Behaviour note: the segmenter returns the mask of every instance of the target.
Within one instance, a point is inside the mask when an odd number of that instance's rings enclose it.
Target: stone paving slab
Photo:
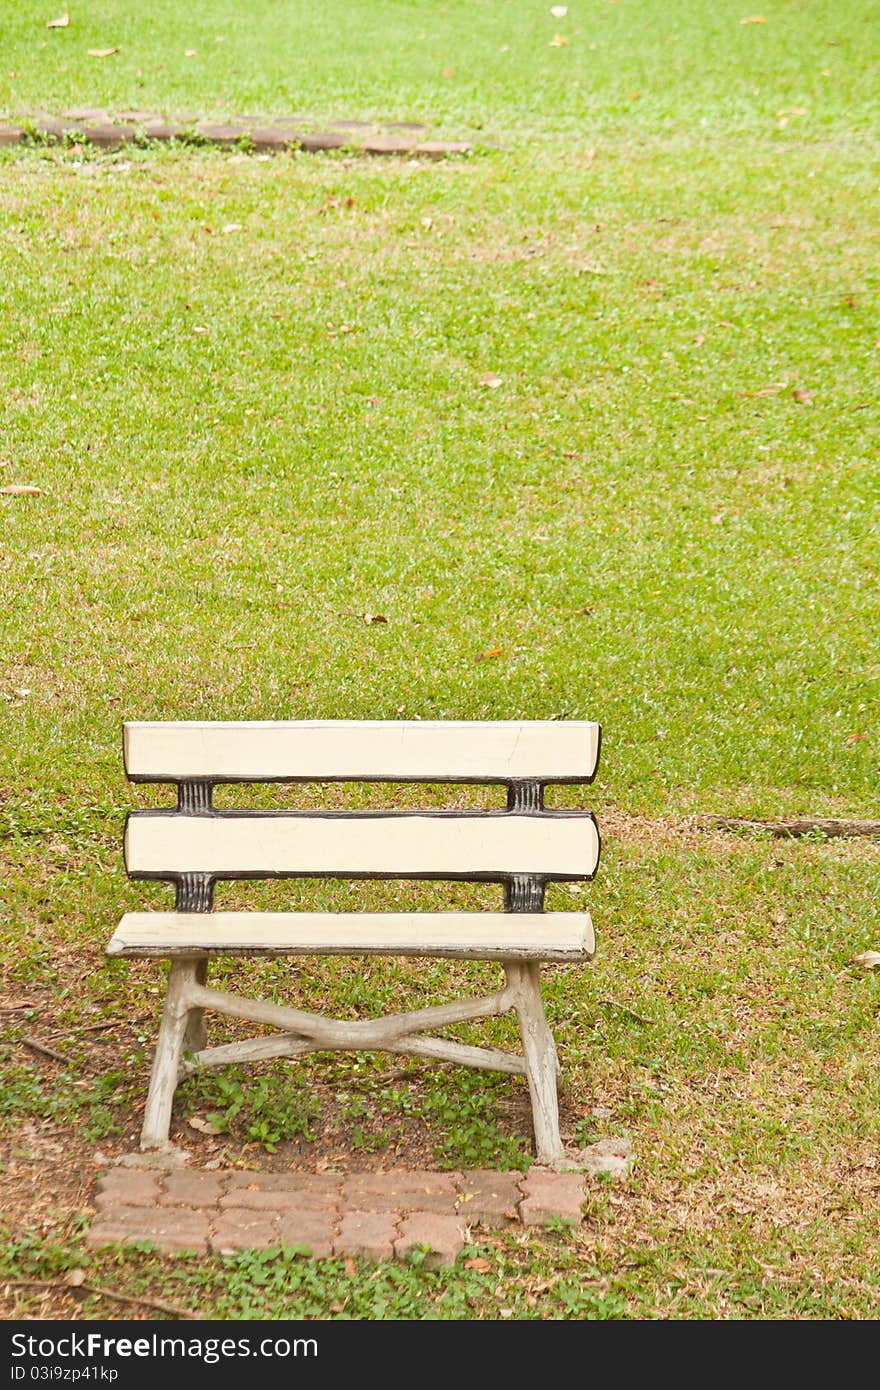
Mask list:
[[[545,1226],[557,1220],[580,1222],[586,1179],[584,1172],[557,1172],[534,1165],[527,1174],[489,1170],[450,1173],[400,1169],[354,1173],[258,1172],[131,1166],[123,1160],[98,1180],[93,1203],[97,1216],[86,1238],[92,1247],[147,1240],[169,1253],[185,1249],[220,1252],[265,1248],[282,1243],[308,1250],[314,1258],[357,1256],[379,1261],[405,1258],[421,1247],[432,1265],[451,1265],[475,1228],[521,1223],[526,1226]]]
[[[80,107],[55,115],[41,111],[14,119],[0,119],[0,146],[18,144],[35,134],[54,141],[85,142],[100,148],[114,149],[144,138],[158,141],[185,140],[228,148],[242,142],[244,147],[270,152],[349,149],[354,153],[439,159],[467,154],[472,148],[470,142],[428,139],[429,127],[419,122],[395,122],[331,121],[325,129],[310,129],[307,119],[295,117],[273,118],[238,116],[220,122],[190,114],[169,115],[147,111],[126,111],[114,115],[101,108]]]

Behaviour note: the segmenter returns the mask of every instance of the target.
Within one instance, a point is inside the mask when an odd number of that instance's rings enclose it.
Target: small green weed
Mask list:
[[[508,1135],[499,1125],[496,1112],[498,1101],[510,1084],[505,1079],[458,1069],[452,1071],[428,1071],[410,1085],[377,1088],[375,1094],[365,1095],[343,1090],[341,1094],[342,1113],[346,1118],[366,1121],[354,1127],[354,1145],[367,1151],[379,1151],[390,1142],[391,1130],[386,1127],[371,1130],[370,1125],[392,1116],[421,1123],[428,1129],[435,1160],[444,1168],[479,1167],[485,1166],[506,1169],[525,1169],[530,1162],[523,1137]]]
[[[256,1074],[232,1068],[218,1074],[201,1077],[184,1085],[178,1093],[185,1113],[192,1114],[197,1109],[207,1109],[209,1120],[218,1133],[226,1133],[263,1146],[270,1154],[285,1140],[302,1139],[310,1143],[314,1137],[311,1126],[317,1114],[317,1101],[301,1077],[279,1064],[266,1072]]]
[[[128,1099],[128,1077],[121,1071],[111,1071],[91,1078],[84,1084],[82,1078],[72,1070],[44,1079],[36,1066],[5,1064],[0,1054],[0,1134],[7,1127],[15,1128],[21,1116],[28,1115],[60,1122],[76,1122],[87,1142],[120,1134],[129,1114],[123,1109]]]

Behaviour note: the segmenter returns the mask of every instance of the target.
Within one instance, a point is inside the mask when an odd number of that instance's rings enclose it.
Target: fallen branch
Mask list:
[[[817,818],[808,818],[789,821],[755,819],[702,815],[694,818],[694,823],[698,828],[734,831],[745,830],[768,832],[777,838],[788,838],[795,839],[818,833],[830,838],[880,838],[880,820]]]
[[[75,1065],[70,1058],[46,1045],[39,1042],[29,1037],[23,1037],[18,1040],[20,1044],[36,1052],[44,1055],[67,1066]]]
[[[628,1016],[640,1024],[645,1025],[650,1025],[654,1020],[649,1019],[640,1015],[630,1008],[609,997],[605,997],[598,1000],[599,1005],[606,1008],[610,1008],[618,1012]]]
[[[80,1294],[89,1294],[161,1312],[180,1320],[198,1320],[198,1315],[163,1301],[125,1294],[87,1283],[70,1284],[63,1280],[17,1279],[13,1280],[3,1279],[4,1287],[38,1288],[60,1291],[74,1297]]]
[[[118,1026],[118,1020],[111,1020],[109,1021],[81,1026],[69,1030],[69,1033],[74,1036],[83,1033],[105,1031],[111,1028]]]

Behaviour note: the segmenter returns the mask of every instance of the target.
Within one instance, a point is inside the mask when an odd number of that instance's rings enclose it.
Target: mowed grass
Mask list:
[[[564,17],[554,17],[546,0],[379,0],[282,0],[255,0],[245,7],[232,0],[195,0],[184,8],[165,0],[135,8],[121,0],[81,0],[68,6],[69,27],[47,30],[51,12],[14,0],[3,9],[0,110],[9,114],[80,106],[204,113],[301,114],[308,118],[422,119],[451,131],[464,128],[493,137],[622,126],[639,135],[665,129],[771,128],[781,121],[808,130],[877,128],[878,100],[875,16],[869,0],[850,0],[845,9],[831,0],[768,0],[755,15],[739,0],[665,0],[574,0]],[[119,50],[105,57],[90,56],[89,50]]]
[[[119,731],[123,717],[599,718],[606,730],[600,797],[632,812],[877,813],[878,555],[876,240],[868,150],[857,144],[756,141],[743,161],[736,140],[573,145],[536,166],[521,152],[441,165],[150,153],[123,159],[6,158],[0,301],[10,348],[1,365],[2,483],[40,486],[41,496],[3,498],[5,754],[12,814],[50,830],[62,803],[120,804]]]
[[[725,840],[680,830],[689,813],[877,815],[878,665],[874,143],[859,129],[804,130],[775,117],[752,134],[611,127],[434,165],[148,149],[110,157],[40,149],[4,154],[0,163],[0,305],[9,347],[0,360],[0,485],[31,484],[39,495],[0,495],[4,603],[2,687],[3,972],[11,1012],[4,1054],[6,1277],[50,1279],[83,1265],[94,1283],[226,1316],[569,1317],[871,1316],[876,1306],[877,980],[849,963],[876,940],[877,851],[872,845]],[[549,969],[546,990],[565,1072],[562,1120],[571,1143],[627,1131],[638,1160],[625,1184],[594,1187],[579,1232],[480,1243],[481,1265],[438,1276],[419,1266],[379,1274],[279,1255],[228,1261],[87,1254],[56,1168],[61,1151],[89,1175],[94,1151],[130,1147],[143,1109],[162,967],[106,965],[102,949],[120,912],[170,895],[124,881],[120,847],[125,808],[168,795],[134,794],[121,777],[123,718],[598,718],[604,726],[603,767],[592,791],[554,797],[593,806],[606,833],[600,875],[584,893],[554,892],[552,906],[591,906],[600,950],[590,969]],[[272,1105],[258,1080],[232,1130],[243,1162],[267,1161],[255,1134],[320,1132],[311,1096],[335,1088],[368,1153],[395,1161],[401,1116],[410,1115],[439,1166],[529,1162],[524,1086],[447,1068],[312,1058]],[[495,980],[492,967],[308,961],[294,982],[287,964],[221,966],[231,986],[349,1014],[408,1006]],[[440,906],[456,889],[303,886],[289,901]],[[216,1093],[186,1089],[176,1115],[219,1105]],[[25,1036],[69,1056],[70,1068],[27,1051]],[[42,1295],[23,1287],[8,1306],[33,1313]],[[436,799],[435,792],[389,792],[396,805]],[[257,903],[263,890],[240,886],[222,900]],[[495,1021],[481,1036],[509,1044],[509,1022]],[[805,42],[791,71],[806,73],[814,51]],[[339,793],[299,789],[297,806]]]
[[[852,954],[871,945],[876,896],[876,850],[860,845],[710,839],[620,824],[608,847],[602,880],[591,893],[601,947],[588,969],[548,967],[545,991],[563,1062],[562,1123],[569,1143],[588,1143],[608,1134],[629,1134],[638,1158],[631,1178],[613,1186],[591,1183],[583,1227],[549,1236],[474,1234],[473,1264],[435,1275],[422,1266],[379,1273],[273,1254],[237,1259],[158,1259],[143,1253],[89,1253],[63,1203],[58,1136],[86,1167],[81,1202],[86,1199],[93,1154],[132,1146],[144,1102],[160,967],[100,965],[106,926],[126,901],[109,842],[92,864],[75,849],[40,850],[41,884],[23,853],[11,867],[10,885],[29,928],[7,958],[11,995],[33,1001],[9,1033],[4,1091],[10,1168],[5,1212],[11,1241],[0,1262],[0,1278],[60,1279],[70,1267],[86,1268],[88,1282],[117,1292],[163,1297],[180,1307],[220,1317],[306,1316],[498,1318],[503,1307],[515,1317],[873,1317],[880,1292],[876,1256],[879,980],[852,967]],[[405,1115],[419,1115],[438,1167],[527,1162],[528,1108],[523,1082],[427,1064],[338,1057],[312,1059],[263,1085],[258,1068],[227,1152],[248,1165],[268,1161],[258,1145],[245,1146],[248,1124],[273,1125],[332,1159],[340,1150],[320,1142],[327,1085],[357,1125],[352,1163],[395,1163]],[[293,978],[288,964],[222,967],[224,985],[348,1013],[416,1006],[437,994],[480,989],[497,979],[497,967],[306,961]],[[177,1097],[177,1115],[223,1113],[215,1083],[194,1092],[190,1082]],[[68,1069],[14,1047],[20,1035],[46,1040],[72,1058]],[[42,1291],[14,1289],[9,1311],[37,1311]],[[513,1041],[507,1020],[498,1020],[478,1036],[504,1045]],[[84,1316],[120,1315],[107,1300],[88,1300]],[[39,1198],[25,1197],[29,1158],[37,1160]],[[557,905],[575,905],[584,895],[558,895]]]

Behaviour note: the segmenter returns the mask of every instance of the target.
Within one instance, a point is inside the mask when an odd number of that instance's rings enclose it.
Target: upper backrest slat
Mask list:
[[[529,780],[551,783],[586,783],[594,776],[599,754],[599,724],[587,721],[505,721],[483,722],[427,721],[327,721],[259,722],[128,722],[124,730],[125,769],[133,781],[175,782],[200,779],[218,782],[253,781],[417,781],[506,783]]]

